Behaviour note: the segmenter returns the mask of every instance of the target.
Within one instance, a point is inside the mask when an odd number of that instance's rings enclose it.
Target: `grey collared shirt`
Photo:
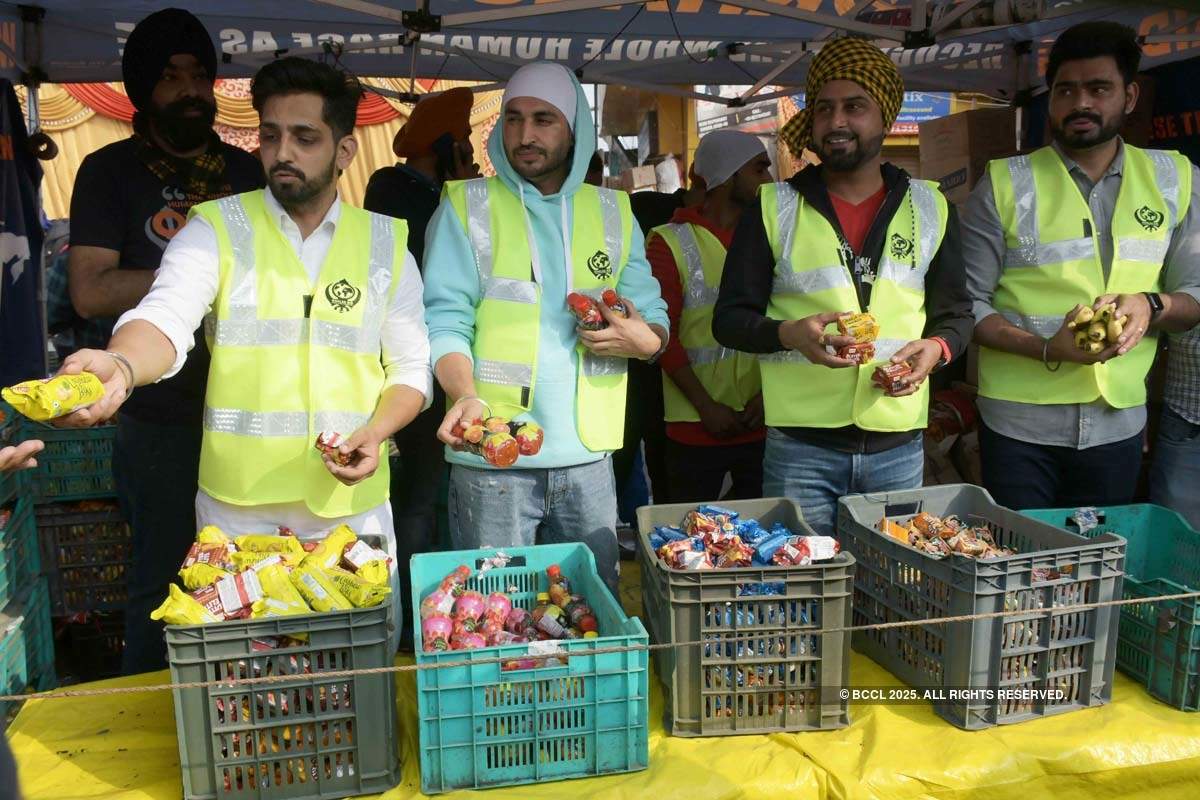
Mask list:
[[[976,402],[985,424],[999,434],[1027,442],[1083,449],[1127,439],[1143,431],[1146,421],[1145,405],[1124,409],[1111,408],[1102,398],[1087,404],[1031,404],[980,397]],[[998,312],[991,303],[1001,275],[1006,248],[1004,232],[996,206],[989,175],[985,173],[965,204],[961,218],[962,244],[968,291],[971,296],[976,323]],[[1186,292],[1200,301],[1200,172],[1193,165],[1191,201],[1187,212],[1172,235],[1164,264],[1162,285],[1165,292]],[[1096,182],[1054,142],[1054,146],[1089,206],[1095,224],[1104,276],[1107,282],[1113,255],[1111,222],[1121,184],[1125,146],[1119,141],[1117,154],[1106,173]],[[1168,392],[1168,403],[1172,394],[1190,400],[1191,410],[1176,408],[1184,417],[1200,419],[1200,364],[1182,364],[1174,371],[1192,384],[1189,391]]]

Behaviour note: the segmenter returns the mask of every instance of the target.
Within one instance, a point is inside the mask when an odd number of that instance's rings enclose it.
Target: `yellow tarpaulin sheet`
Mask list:
[[[664,735],[662,692],[652,668],[649,741],[650,769],[625,775],[440,795],[448,800],[469,795],[496,800],[665,800],[841,798],[967,798],[987,800],[1092,800],[1096,798],[1200,798],[1200,713],[1185,714],[1152,699],[1138,686],[1118,673],[1110,705],[977,732],[961,731],[936,717],[929,706],[851,704],[851,727],[842,730],[816,733],[688,739]],[[9,729],[26,800],[74,800],[78,798],[119,798],[123,800],[177,800],[182,794],[171,693],[158,693],[28,702]],[[380,797],[391,800],[419,797],[415,683],[411,672],[398,675],[399,749],[404,762],[401,785]],[[852,687],[900,686],[888,672],[856,653],[850,662]],[[626,576],[621,598],[633,613],[641,606],[635,573]],[[168,682],[165,672],[88,685],[119,686]]]

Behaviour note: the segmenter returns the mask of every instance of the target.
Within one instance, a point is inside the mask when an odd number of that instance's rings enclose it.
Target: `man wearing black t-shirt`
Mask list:
[[[85,318],[115,317],[136,306],[149,290],[167,242],[184,225],[189,208],[200,202],[264,186],[261,163],[250,154],[221,142],[212,129],[217,109],[213,91],[217,62],[212,40],[198,19],[184,10],[166,9],[143,19],[128,37],[122,64],[125,88],[135,109],[134,135],[89,155],[80,166],[72,195],[69,270],[70,293],[75,310]],[[166,666],[161,624],[149,621],[149,613],[163,598],[196,533],[194,504],[197,490],[204,392],[209,359],[202,332],[197,331],[196,346],[181,372],[171,379],[139,389],[121,408],[113,457],[114,476],[121,507],[133,529],[133,563],[130,575],[123,671],[133,674]]]

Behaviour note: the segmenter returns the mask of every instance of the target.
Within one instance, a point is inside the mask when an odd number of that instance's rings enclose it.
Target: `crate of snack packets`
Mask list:
[[[705,736],[836,729],[848,725],[847,702],[837,692],[848,684],[850,635],[825,630],[849,625],[854,559],[831,538],[815,536],[793,502],[779,497],[709,505],[669,504],[638,508],[639,545],[643,606],[655,643],[700,642],[704,644],[655,650],[658,672],[666,690],[665,728],[674,736]]]
[[[1110,701],[1119,615],[1117,607],[1079,608],[1120,598],[1127,542],[1108,532],[1090,540],[1000,506],[980,487],[962,484],[844,497],[839,501],[838,532],[842,545],[855,554],[858,563],[853,604],[855,625],[993,613],[1004,615],[965,621],[855,632],[853,646],[912,686],[924,689],[938,714],[960,728],[977,729],[1101,705]]]
[[[1107,533],[1117,534],[1127,539],[1126,570],[1123,585],[1123,598],[1149,598],[1200,591],[1200,532],[1195,531],[1179,513],[1159,505],[1141,504],[1090,509],[1023,510],[1027,516],[1077,532],[1091,538]],[[1139,603],[1121,607],[1116,667],[1144,685],[1151,695],[1182,711],[1200,711],[1200,598]]]
[[[319,542],[302,542],[288,530],[231,537],[212,526],[201,531],[180,570],[180,582],[151,617],[165,621],[171,680],[175,683],[230,681],[228,685],[173,690],[185,798],[339,798],[385,791],[399,783],[394,674],[343,675],[330,673],[392,666],[394,566],[386,553],[341,525]],[[251,684],[235,681],[277,677],[276,681]]]
[[[595,652],[602,649],[647,645],[647,635],[639,620],[627,616],[598,575],[592,553],[580,543],[420,554],[412,558],[413,621],[416,638],[421,789],[426,793],[620,773],[644,769],[648,763],[648,651]]]

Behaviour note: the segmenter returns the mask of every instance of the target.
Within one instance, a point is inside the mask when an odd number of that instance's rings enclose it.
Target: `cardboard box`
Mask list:
[[[921,123],[919,127],[920,167],[921,178],[938,181],[943,192],[952,203],[962,203],[980,178],[990,160],[1016,154],[1016,136],[1017,110],[1013,108],[976,109]]]
[[[654,165],[646,165],[623,170],[620,176],[620,188],[628,192],[657,189],[657,177]]]

